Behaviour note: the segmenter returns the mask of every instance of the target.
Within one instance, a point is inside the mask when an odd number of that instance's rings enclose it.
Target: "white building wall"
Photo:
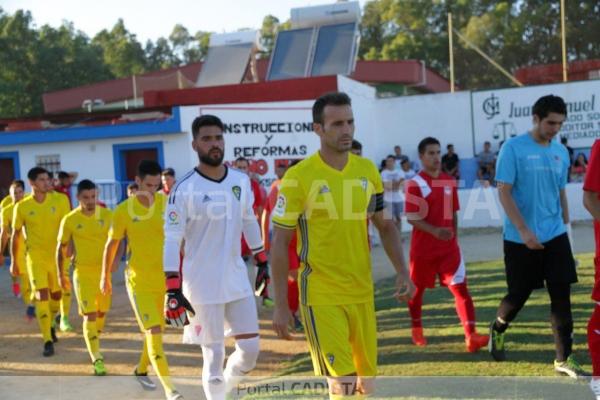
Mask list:
[[[113,145],[118,144],[140,143],[145,142],[162,142],[165,166],[173,167],[177,174],[183,174],[192,167],[188,161],[192,159],[191,142],[190,136],[185,133],[176,134],[154,135],[71,142],[66,142],[20,145],[14,146],[2,146],[2,151],[17,151],[19,154],[20,174],[22,178],[26,178],[28,170],[36,165],[36,156],[49,155],[60,155],[61,170],[78,172],[80,179],[88,178],[97,181],[112,181],[116,179],[115,174],[113,151]]]
[[[400,145],[404,154],[412,160],[418,159],[417,147],[420,140],[427,136],[432,136],[438,138],[442,145],[442,152],[445,153],[445,146],[449,143],[454,144],[455,150],[463,159],[473,157],[473,144],[470,105],[470,92],[457,92],[426,95],[418,95],[377,100],[374,110],[377,129],[377,135],[381,138],[378,155],[381,160],[388,154],[392,154],[394,145]]]

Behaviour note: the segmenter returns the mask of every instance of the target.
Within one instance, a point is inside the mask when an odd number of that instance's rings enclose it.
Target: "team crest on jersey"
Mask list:
[[[444,187],[444,192],[446,195],[450,195],[452,192],[451,187],[447,186]]]
[[[202,330],[202,326],[200,325],[195,325],[194,328],[195,334],[196,336],[200,336]]]
[[[327,359],[328,360],[330,365],[333,366],[335,360],[335,356],[331,353],[327,353],[326,355]]]
[[[50,212],[54,214],[56,211],[56,207],[52,206],[50,210],[52,211]]]
[[[132,220],[133,223],[139,222],[140,221],[139,217],[135,216]]]
[[[83,228],[83,225],[81,224],[77,224],[76,229],[79,230]]]
[[[328,186],[326,185],[324,185],[320,188],[319,193],[319,194],[330,193],[330,190]]]
[[[148,314],[144,314],[143,317],[145,321],[148,321],[149,319],[149,315]]]
[[[30,211],[28,215],[30,216],[34,216],[35,215],[35,211],[31,210],[33,211]]]
[[[232,189],[232,191],[237,200],[239,201],[241,196],[241,187],[239,186],[233,186]]]
[[[285,214],[286,206],[287,200],[286,202],[286,197],[282,194],[278,194],[276,205],[273,211],[274,216],[283,217]]]
[[[361,186],[366,193],[368,186],[368,182],[367,178],[363,177],[360,177],[361,185]]]
[[[102,219],[98,220],[98,222],[99,223],[101,227],[104,227],[104,221],[105,220]]]
[[[212,200],[209,196],[205,194],[203,199],[203,203],[204,203],[208,202]]]

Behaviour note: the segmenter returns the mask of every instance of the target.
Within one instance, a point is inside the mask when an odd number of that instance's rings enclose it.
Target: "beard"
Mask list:
[[[224,156],[224,152],[219,149],[212,149],[207,153],[202,153],[198,152],[198,155],[200,162],[211,166],[216,167],[222,164]],[[218,150],[219,154],[216,158],[210,155],[210,153],[214,150]]]

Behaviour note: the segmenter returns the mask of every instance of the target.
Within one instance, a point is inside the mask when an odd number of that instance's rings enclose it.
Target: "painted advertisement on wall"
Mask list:
[[[563,84],[545,85],[477,92],[472,93],[473,116],[476,152],[480,151],[485,141],[491,141],[495,150],[498,143],[511,137],[526,132],[532,128],[532,107],[536,100],[545,95],[552,94],[562,97],[567,104],[568,116],[560,132],[560,137],[567,137],[570,147],[583,149],[591,147],[595,139],[600,138],[600,80]]]
[[[225,163],[232,164],[238,157],[243,157],[249,160],[251,171],[264,188],[268,188],[276,178],[275,167],[279,165],[287,165],[294,160],[303,159],[319,149],[319,141],[317,135],[313,132],[312,125],[311,107],[313,102],[289,102],[265,104],[214,106],[198,106],[182,108],[182,126],[190,125],[195,117],[205,114],[212,114],[217,116],[224,122],[225,154]]]

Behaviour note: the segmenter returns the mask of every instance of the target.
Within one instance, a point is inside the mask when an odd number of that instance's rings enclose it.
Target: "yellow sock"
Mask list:
[[[67,291],[62,291],[62,296],[60,302],[60,308],[61,318],[68,318],[70,312],[71,304],[71,290]]]
[[[49,304],[48,300],[43,301],[41,300],[37,300],[35,305],[36,309],[36,318],[38,322],[44,343],[52,340],[50,329],[51,329],[52,318],[50,313]]]
[[[105,321],[105,315],[101,316],[103,317],[97,316],[96,319],[96,324],[97,330],[99,334],[104,331]]]
[[[149,354],[150,360],[155,371],[166,393],[174,392],[174,387],[171,381],[166,357],[163,350],[162,337],[161,333],[156,334],[146,333],[146,340],[148,344]]]
[[[99,349],[99,341],[96,323],[96,321],[91,321],[87,318],[84,318],[83,325],[83,332],[88,351],[89,352],[93,362],[100,358],[102,358]]]
[[[53,323],[54,319],[54,318],[60,309],[60,301],[54,300],[51,297],[49,300],[49,309],[52,320]]]
[[[143,347],[142,351],[138,365],[136,369],[138,373],[143,373],[141,374],[147,373],[150,362],[147,342],[145,336],[143,342]]]
[[[349,395],[331,394],[330,392],[329,396],[329,400],[336,400],[355,399],[364,399],[368,397],[369,396],[355,394],[353,395]]]

